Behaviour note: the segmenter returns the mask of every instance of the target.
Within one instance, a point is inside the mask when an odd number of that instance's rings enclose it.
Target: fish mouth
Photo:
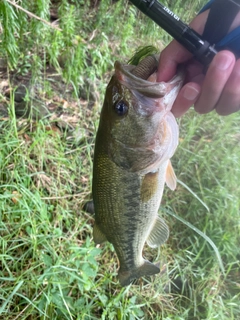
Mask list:
[[[163,96],[167,93],[166,87],[162,82],[158,83],[151,82],[141,78],[134,74],[133,71],[134,69],[132,65],[123,64],[118,61],[116,61],[114,65],[115,69],[115,74],[119,82],[130,90],[135,91],[146,96],[146,97],[153,98],[159,98]]]
[[[140,78],[138,75],[145,77],[147,73],[147,78],[152,75],[152,71],[157,70],[157,66],[155,65],[153,67],[147,66],[149,72],[145,72],[145,75],[141,75],[141,68],[139,74],[138,70],[138,66],[135,67],[131,65],[123,64],[116,60],[115,65],[115,75],[118,81],[124,86],[130,90],[134,98],[136,107],[140,113],[146,114],[150,114],[154,112],[166,112],[170,111],[177,95],[181,88],[184,80],[184,73],[183,67],[180,67],[176,75],[168,82],[153,82],[146,79]],[[158,63],[157,57],[155,59],[155,64]],[[142,60],[144,61],[146,58]]]

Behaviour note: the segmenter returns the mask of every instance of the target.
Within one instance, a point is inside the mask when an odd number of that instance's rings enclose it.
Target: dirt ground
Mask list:
[[[62,131],[67,131],[70,136],[74,135],[77,140],[87,136],[92,136],[94,128],[92,122],[89,122],[89,118],[93,119],[97,117],[99,113],[99,106],[100,100],[97,88],[86,82],[85,87],[79,87],[78,97],[76,97],[76,93],[72,85],[65,82],[60,74],[53,68],[48,66],[42,76],[33,82],[31,74],[21,75],[16,72],[9,72],[3,59],[0,59],[0,121],[4,120],[8,120],[10,116],[15,115],[19,123],[23,120],[27,120],[34,121],[44,119],[54,127]]]

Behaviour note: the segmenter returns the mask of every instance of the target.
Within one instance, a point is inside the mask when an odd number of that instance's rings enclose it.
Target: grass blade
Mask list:
[[[4,311],[4,310],[7,305],[11,300],[12,298],[18,290],[21,287],[24,282],[23,280],[19,282],[12,292],[5,301],[2,305],[0,309],[0,316]],[[6,310],[5,312],[7,312]]]

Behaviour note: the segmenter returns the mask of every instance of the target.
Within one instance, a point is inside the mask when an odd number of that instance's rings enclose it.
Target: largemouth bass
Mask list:
[[[178,143],[178,126],[171,110],[172,105],[182,85],[183,79],[183,72],[179,72],[171,81],[167,82],[156,83],[154,75],[158,64],[158,57],[152,55],[142,60],[138,66],[126,65],[115,62],[115,72],[107,88],[104,102],[101,112],[100,121],[95,144],[93,174],[93,199],[95,211],[95,222],[93,230],[93,235],[95,243],[99,244],[105,241],[112,243],[117,254],[120,264],[118,276],[121,285],[125,286],[129,284],[135,279],[145,276],[152,275],[160,272],[159,266],[151,263],[142,257],[142,253],[145,242],[151,247],[158,247],[166,241],[169,235],[169,230],[164,220],[159,217],[158,213],[165,182],[173,190],[176,186],[176,178],[169,159],[173,156]]]

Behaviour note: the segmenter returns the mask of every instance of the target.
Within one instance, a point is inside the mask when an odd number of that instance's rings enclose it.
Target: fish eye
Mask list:
[[[117,101],[114,106],[114,109],[116,113],[120,116],[121,116],[125,115],[128,111],[128,104],[123,100],[119,100],[121,101]]]

